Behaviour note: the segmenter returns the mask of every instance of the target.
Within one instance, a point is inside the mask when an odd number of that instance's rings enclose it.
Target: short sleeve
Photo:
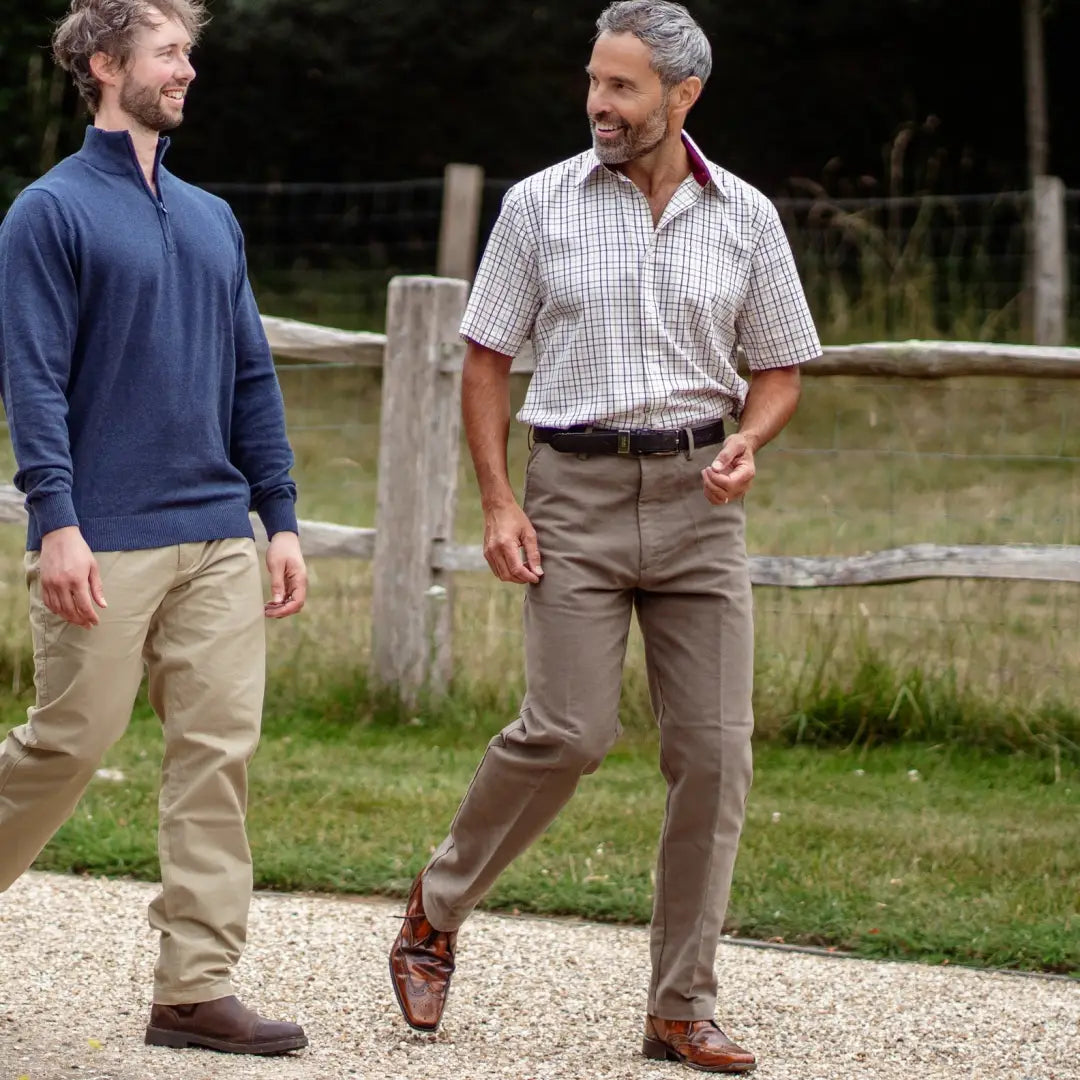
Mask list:
[[[471,293],[460,331],[462,336],[484,347],[507,356],[516,356],[531,333],[540,305],[540,293],[537,256],[524,212],[518,200],[516,189],[511,189],[504,200],[500,214],[486,247]]]
[[[766,203],[766,220],[754,252],[746,301],[736,320],[739,341],[746,355],[751,371],[798,365],[821,356],[821,345],[805,297],[792,252],[776,209],[771,203]]]

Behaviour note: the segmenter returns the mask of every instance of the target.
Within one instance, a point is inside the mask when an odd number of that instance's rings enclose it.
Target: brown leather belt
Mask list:
[[[564,429],[540,427],[532,428],[534,442],[548,444],[557,452],[578,454],[661,455],[672,455],[691,452],[695,447],[706,446],[722,442],[725,436],[723,421],[719,420],[694,428],[660,431],[592,429],[584,425]]]

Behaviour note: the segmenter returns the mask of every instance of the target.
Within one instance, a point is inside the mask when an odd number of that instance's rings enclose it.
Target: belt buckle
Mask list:
[[[676,456],[681,452],[679,446],[679,432],[672,433],[674,444],[671,449],[651,451],[650,456],[665,457]]]
[[[631,453],[630,448],[630,431],[619,431],[617,441],[617,454],[622,455],[628,455]]]

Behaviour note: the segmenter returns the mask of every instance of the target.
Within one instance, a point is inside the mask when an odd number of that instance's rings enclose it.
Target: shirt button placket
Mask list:
[[[661,339],[661,319],[657,295],[656,259],[660,233],[658,229],[654,229],[651,233],[646,255],[645,275],[646,286],[644,295],[647,306],[646,339],[648,351],[646,357],[646,378],[649,385],[653,384],[656,377],[656,370],[661,363],[660,349]],[[645,415],[642,421],[644,427],[653,426],[652,417]]]
[[[651,385],[650,368],[655,359],[652,354],[653,344],[653,324],[656,315],[654,289],[653,258],[655,239],[655,230],[648,231],[641,273],[641,302],[643,365],[642,373],[647,397]],[[638,423],[643,427],[648,427],[648,416],[647,409],[643,408]],[[651,226],[651,210],[649,210],[649,221]]]

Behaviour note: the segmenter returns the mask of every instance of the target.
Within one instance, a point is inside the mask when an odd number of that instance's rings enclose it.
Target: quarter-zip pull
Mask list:
[[[173,254],[176,250],[172,230],[169,210],[165,205],[163,199],[159,196],[156,200],[157,206],[160,212],[159,219],[167,253]]]

